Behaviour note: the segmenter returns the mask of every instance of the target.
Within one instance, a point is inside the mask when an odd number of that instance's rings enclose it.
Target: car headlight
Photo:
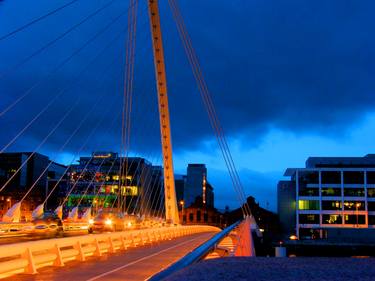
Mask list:
[[[88,223],[89,221],[89,224],[94,224],[94,219],[89,219]]]
[[[106,225],[112,225],[112,220],[110,219],[106,219],[105,222]]]

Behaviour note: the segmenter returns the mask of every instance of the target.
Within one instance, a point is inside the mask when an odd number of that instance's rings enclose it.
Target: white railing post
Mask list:
[[[27,266],[25,268],[25,273],[32,274],[36,274],[37,272],[33,257],[32,252],[28,247],[22,256],[23,259],[24,257],[27,261]]]
[[[98,239],[95,238],[94,243],[94,244],[96,248],[95,253],[94,251],[94,256],[98,256],[98,257],[102,256],[102,255]]]
[[[124,250],[126,250],[126,244],[125,246],[124,236],[122,235],[120,235],[121,248],[119,249]]]
[[[55,260],[53,265],[55,266],[59,266],[60,267],[64,266],[64,263],[62,258],[61,251],[58,245],[56,243],[54,249],[56,256],[56,260]]]
[[[115,251],[114,244],[113,246],[113,241],[111,236],[108,237],[108,242],[109,246],[108,253],[114,253]]]
[[[78,242],[72,247],[78,251],[78,254],[76,258],[79,261],[85,261],[85,255],[83,251],[82,246],[80,241],[76,241]]]

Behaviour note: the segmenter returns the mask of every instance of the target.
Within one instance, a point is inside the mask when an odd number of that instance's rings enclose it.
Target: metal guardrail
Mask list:
[[[220,242],[223,239],[232,231],[241,224],[242,221],[239,221],[226,228],[219,233],[214,236],[206,242],[191,252],[181,259],[164,270],[156,274],[148,280],[151,281],[158,281],[163,279],[167,277],[173,273],[178,271],[188,266],[201,260],[209,253],[216,248],[216,247]]]
[[[132,247],[191,234],[210,231],[218,231],[218,228],[210,226],[172,226],[168,227],[163,227],[101,234],[84,235],[71,237],[41,240],[0,246],[0,278],[2,278],[19,273],[26,273],[33,274],[37,273],[37,269],[46,266],[64,266],[66,262],[73,260],[80,261],[85,261],[88,256],[100,256],[106,253],[112,253]]]

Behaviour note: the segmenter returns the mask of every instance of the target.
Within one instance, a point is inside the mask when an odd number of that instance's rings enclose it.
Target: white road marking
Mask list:
[[[124,265],[107,272],[101,274],[86,280],[87,281],[91,281],[96,280],[109,275],[113,273],[135,264],[153,257],[158,255],[162,253],[178,247],[193,241],[198,239],[199,237],[192,239],[178,244],[168,248],[160,251],[153,254],[139,259]]]

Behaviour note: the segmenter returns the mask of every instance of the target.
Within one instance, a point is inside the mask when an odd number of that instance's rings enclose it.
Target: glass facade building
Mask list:
[[[119,157],[118,153],[106,152],[100,152],[88,157],[81,157],[78,164],[70,166],[70,177],[72,192],[68,197],[67,204],[68,210],[78,205],[82,208],[93,207],[94,212],[100,209],[113,208],[118,208],[121,212],[136,213],[142,212],[147,214],[151,210],[159,209],[160,205],[155,202],[154,198],[163,196],[162,169],[160,166],[154,166],[144,158],[136,157]]]
[[[278,200],[280,220],[285,229],[288,229],[287,224],[293,225],[294,233],[289,227],[290,235],[294,234],[300,239],[329,239],[333,238],[354,239],[360,237],[367,238],[375,235],[375,155],[370,154],[363,157],[310,157],[306,162],[306,168],[288,168],[284,175],[290,177],[290,181],[283,181],[278,187]],[[286,212],[289,205],[293,207],[293,221],[283,219],[288,217]],[[281,196],[283,186],[283,192],[292,196]],[[289,219],[291,213],[289,208]]]
[[[214,198],[213,187],[209,183],[207,179],[207,169],[205,164],[188,164],[184,192],[183,194],[184,198],[184,203],[186,208],[194,204],[197,199],[202,201],[205,206],[210,207],[214,207]]]

